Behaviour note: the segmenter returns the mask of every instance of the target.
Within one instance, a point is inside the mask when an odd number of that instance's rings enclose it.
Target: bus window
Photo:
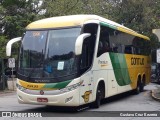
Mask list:
[[[125,51],[123,51],[127,54],[132,54],[133,53],[133,49],[132,46],[125,46]]]
[[[81,69],[82,73],[88,69],[88,67],[89,69],[93,61],[93,57],[95,48],[95,44],[96,40],[97,32],[98,25],[96,24],[86,24],[83,29],[83,33],[91,33],[91,36],[85,39],[83,43],[82,53],[81,58]]]
[[[107,27],[101,26],[100,35],[98,46],[98,48],[97,57],[98,57],[104,53],[106,52],[110,52],[111,48],[110,49],[109,38],[109,29]]]

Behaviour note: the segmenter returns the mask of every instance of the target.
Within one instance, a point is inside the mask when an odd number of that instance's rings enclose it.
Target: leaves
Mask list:
[[[25,30],[25,27],[30,23],[36,20],[37,20],[40,15],[38,14],[40,10],[40,7],[38,6],[39,2],[39,0],[3,0],[1,1],[0,2],[0,28],[1,42],[4,42],[5,40],[5,44],[1,43],[0,44],[1,48],[0,55],[5,57],[5,49],[7,41],[13,38],[17,37],[22,36]],[[15,56],[17,54],[18,56],[18,44],[16,44],[12,47],[14,48],[11,50],[15,52]]]
[[[6,57],[5,53],[6,53],[4,45],[5,47],[7,43],[5,36],[0,36],[0,52],[1,58],[5,58]]]
[[[15,37],[22,36],[25,30],[25,27],[30,23],[34,21],[39,19],[48,17],[68,15],[79,14],[94,14],[107,18],[124,25],[140,33],[142,33],[150,37],[152,42],[151,44],[152,48],[156,48],[159,47],[158,41],[156,37],[152,34],[152,29],[160,27],[160,22],[159,18],[160,12],[160,1],[158,0],[138,0],[140,1],[134,0],[1,0],[0,3],[0,47],[1,45],[0,54],[1,56],[5,57],[5,46],[8,40]],[[13,52],[14,51],[19,51],[15,49],[17,49],[18,45],[15,45]]]
[[[152,33],[152,29],[159,28],[160,24],[159,18],[158,18],[160,11],[160,1],[158,0],[138,0],[140,1],[134,0],[122,0],[124,1],[120,2],[115,6],[113,6],[112,11],[113,9],[113,14],[109,17],[112,18],[117,21],[115,22],[121,23],[127,27],[128,27],[138,32],[148,36],[151,38],[151,46],[153,50],[159,46],[158,41]]]

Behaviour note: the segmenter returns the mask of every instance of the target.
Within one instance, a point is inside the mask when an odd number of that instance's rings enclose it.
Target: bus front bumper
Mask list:
[[[79,106],[79,88],[76,89],[68,92],[66,92],[61,94],[53,95],[48,95],[42,94],[44,95],[30,94],[25,92],[18,89],[17,90],[18,102],[22,104],[35,104],[44,105],[59,106]],[[45,91],[44,92],[45,94]]]

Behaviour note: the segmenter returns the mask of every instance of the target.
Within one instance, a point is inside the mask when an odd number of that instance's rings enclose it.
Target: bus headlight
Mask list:
[[[16,82],[16,86],[19,90],[23,91],[27,89],[23,87],[17,83]]]
[[[82,80],[81,82],[71,85],[62,89],[59,90],[62,92],[68,92],[78,88],[83,82]]]

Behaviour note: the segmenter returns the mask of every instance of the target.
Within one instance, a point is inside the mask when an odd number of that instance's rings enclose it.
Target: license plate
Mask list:
[[[37,98],[37,102],[48,102],[48,98]]]

